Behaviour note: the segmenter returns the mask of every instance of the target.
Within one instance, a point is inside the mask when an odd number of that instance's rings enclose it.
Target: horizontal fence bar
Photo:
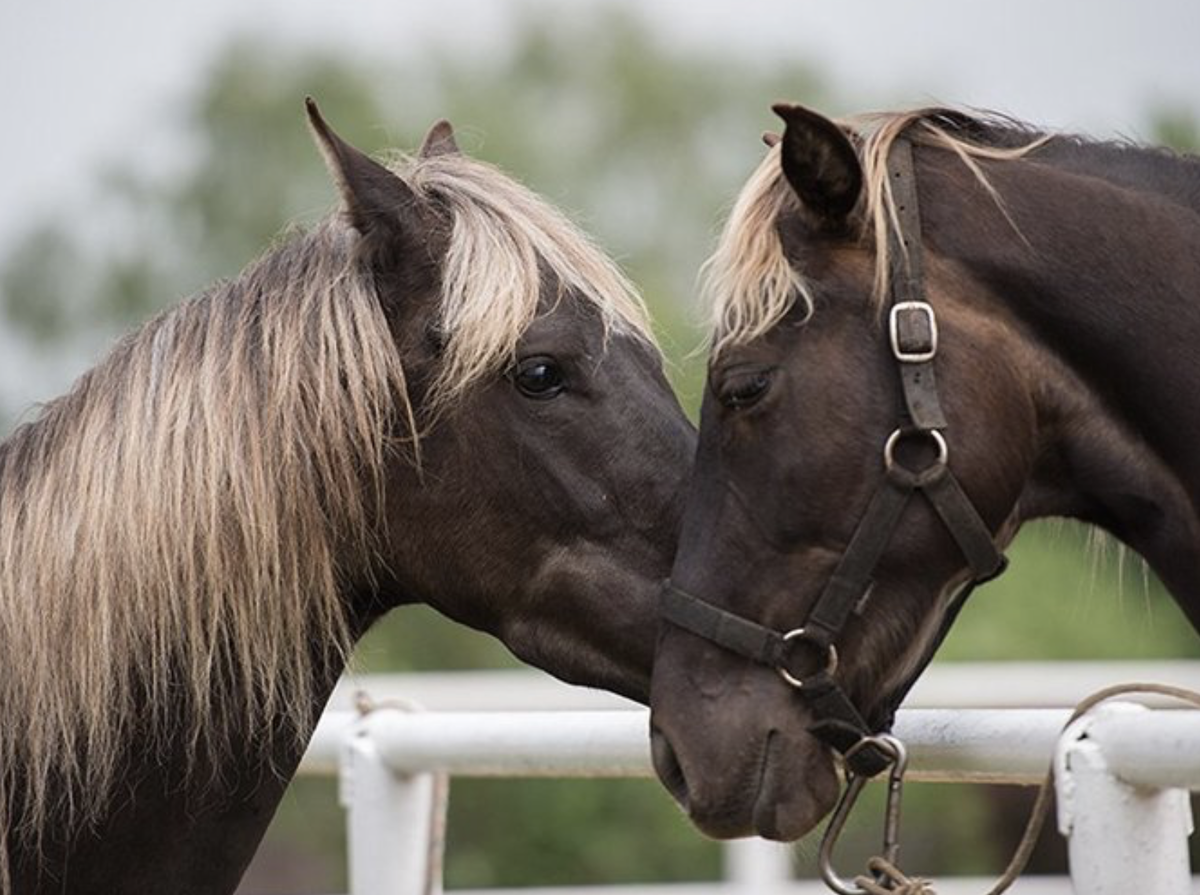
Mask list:
[[[490,889],[461,889],[447,890],[447,895],[736,895],[743,895],[748,892],[758,895],[829,895],[830,891],[821,881],[787,881],[767,887],[749,890],[736,888],[727,882],[605,885]],[[1070,880],[1067,876],[1041,876],[1031,875],[1020,878],[1008,891],[1008,895],[1075,895]],[[995,878],[981,877],[942,877],[935,880],[936,895],[979,895],[989,890],[996,882]]]
[[[648,777],[654,775],[649,752],[648,711],[524,712],[431,712],[382,709],[359,720],[353,713],[327,712],[300,767],[306,773],[334,773],[342,742],[356,731],[371,738],[383,758],[396,772],[411,773],[434,770],[457,776],[556,777]],[[1060,730],[1069,716],[1066,710],[909,710],[899,712],[895,732],[910,749],[909,779],[930,781],[1033,784],[1039,782],[1048,768]]]
[[[906,699],[905,708],[1068,708],[1102,687],[1129,680],[1150,680],[1200,691],[1200,661],[1171,660],[1163,661],[1050,662],[935,662],[922,676]],[[430,710],[453,711],[574,710],[636,709],[636,703],[604,691],[566,684],[542,672],[531,669],[356,675],[348,675],[340,682],[329,704],[330,711],[354,710],[361,692],[376,701],[412,701]],[[1151,696],[1134,700],[1151,705],[1174,705],[1168,701]]]
[[[326,712],[301,764],[301,773],[335,774],[341,744],[357,730],[369,735],[390,767],[401,773],[440,771],[455,776],[490,777],[652,777],[648,737],[648,711],[432,712],[383,709],[361,718],[350,712]],[[894,732],[910,749],[909,779],[932,782],[1036,784],[1044,777],[1062,728],[1070,714],[1065,710],[910,709],[899,712]],[[1098,720],[1091,735],[1101,740],[1112,773],[1135,785],[1200,789],[1200,712],[1154,710],[1131,716],[1110,715]]]
[[[1032,785],[1041,783],[1049,768],[1058,738],[1070,715],[1069,709],[909,709],[898,712],[893,733],[905,743],[909,754],[907,779],[931,782],[987,783]]]
[[[384,761],[395,770],[406,774],[436,769],[454,776],[495,777],[644,777],[653,774],[649,755],[648,711],[470,713],[378,712],[366,718],[366,725]]]
[[[456,776],[653,776],[649,753],[649,714],[646,709],[579,711],[404,711],[384,708],[364,717],[345,711],[326,711],[301,764],[301,774],[335,774],[342,742],[357,729],[367,730],[390,766],[403,774],[435,769]],[[911,780],[977,783],[1036,783],[1042,780],[1069,712],[1065,709],[902,709],[896,718],[895,734],[909,747]],[[1111,772],[1135,786],[1200,788],[1200,710],[1154,710],[1132,715],[1106,714],[1095,722],[1089,734],[1101,742]]]

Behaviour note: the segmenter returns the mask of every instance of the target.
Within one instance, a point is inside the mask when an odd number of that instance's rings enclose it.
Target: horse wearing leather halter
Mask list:
[[[802,837],[833,807],[839,788],[831,748],[854,775],[878,773],[894,756],[871,739],[888,727],[897,705],[949,629],[970,588],[1003,570],[1002,552],[1025,520],[1063,515],[1104,527],[1142,554],[1195,625],[1200,619],[1200,490],[1200,401],[1200,162],[1152,150],[1043,135],[1019,125],[934,109],[837,124],[800,107],[780,106],[787,130],[742,190],[705,277],[714,301],[714,334],[698,449],[675,564],[661,600],[664,617],[651,689],[653,751],[659,775],[702,829],[714,836]]]
[[[816,720],[810,730],[842,755],[853,772],[870,778],[887,768],[896,758],[872,740],[891,729],[894,713],[950,627],[971,590],[1001,574],[1007,564],[988,529],[948,465],[947,422],[939,400],[934,364],[938,349],[937,317],[924,292],[919,211],[910,143],[900,138],[892,145],[888,180],[896,203],[898,226],[893,232],[891,290],[888,328],[890,349],[897,366],[901,400],[898,425],[883,446],[882,478],[837,566],[801,627],[779,632],[696,598],[667,581],[660,604],[664,619],[737,654],[774,668],[811,708]],[[836,641],[850,616],[861,612],[872,593],[872,574],[909,501],[916,493],[925,497],[958,544],[974,575],[968,587],[959,595],[915,673],[891,695],[887,709],[875,723],[869,725],[834,677],[838,660]],[[936,453],[932,462],[917,471],[909,468],[895,457],[901,439],[929,439]]]

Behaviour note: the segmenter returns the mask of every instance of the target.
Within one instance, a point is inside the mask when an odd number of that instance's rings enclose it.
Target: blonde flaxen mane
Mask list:
[[[114,774],[135,730],[155,748],[181,745],[190,762],[261,748],[270,736],[307,736],[317,682],[330,661],[338,668],[352,645],[342,592],[352,575],[370,577],[381,532],[375,518],[389,457],[412,446],[414,427],[402,366],[370,272],[355,251],[356,234],[336,216],[266,255],[235,279],[164,313],[123,340],[108,357],[0,447],[0,833],[37,837],[50,821],[64,826],[97,821],[115,786]],[[651,339],[642,300],[615,265],[559,213],[490,166],[456,154],[401,160],[395,169],[418,195],[440,203],[453,220],[439,322],[446,340],[445,365],[433,391],[446,407],[474,383],[505,368],[522,333],[537,314],[544,275],[598,308],[607,327]]]
[[[448,207],[455,221],[452,242],[444,264],[440,328],[452,337],[447,345],[441,381],[435,389],[435,404],[450,402],[473,382],[507,362],[516,342],[539,311],[539,290],[531,287],[538,283],[543,268],[555,277],[560,295],[573,291],[590,302],[601,312],[606,329],[627,332],[652,343],[649,317],[640,295],[615,264],[564,216],[517,182],[497,175],[496,169],[456,153],[425,158],[400,160],[394,168],[417,194]]]
[[[702,268],[702,290],[709,308],[713,339],[711,357],[716,359],[726,348],[758,339],[783,319],[799,301],[809,314],[813,307],[812,286],[788,261],[776,227],[781,215],[798,201],[783,174],[780,157],[781,144],[774,145],[743,187],[727,220],[716,249]],[[858,142],[864,182],[862,238],[870,244],[875,259],[873,297],[881,307],[888,293],[888,232],[899,228],[887,170],[887,158],[892,145],[902,135],[916,143],[949,149],[967,166],[1003,211],[1003,204],[978,165],[980,159],[1008,160],[1022,157],[1045,142],[1048,137],[1037,137],[1017,148],[997,148],[973,143],[951,134],[939,121],[945,110],[919,110],[910,112],[863,115],[838,123]]]

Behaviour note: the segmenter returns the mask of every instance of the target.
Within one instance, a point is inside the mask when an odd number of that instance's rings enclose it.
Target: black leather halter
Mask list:
[[[816,720],[809,730],[842,754],[849,769],[856,775],[873,776],[888,767],[894,757],[871,738],[890,728],[895,710],[941,641],[972,588],[1001,574],[1008,562],[994,545],[993,536],[948,466],[948,444],[942,432],[947,426],[937,391],[934,364],[938,349],[937,317],[925,297],[918,207],[911,144],[899,138],[890,151],[887,170],[899,228],[889,228],[890,282],[889,340],[903,389],[900,423],[883,447],[884,475],[838,564],[802,626],[783,634],[714,606],[666,582],[661,601],[662,614],[670,622],[738,654],[776,669],[806,702]],[[874,731],[836,680],[837,639],[852,614],[860,613],[871,595],[873,573],[911,496],[918,491],[927,499],[967,559],[974,578],[953,603],[917,670],[890,698]],[[928,438],[937,450],[936,459],[924,469],[913,471],[895,460],[895,450],[900,439]]]

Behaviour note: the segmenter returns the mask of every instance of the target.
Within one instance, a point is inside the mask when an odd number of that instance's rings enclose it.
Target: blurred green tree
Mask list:
[[[802,65],[760,67],[668,50],[629,12],[611,8],[567,15],[528,10],[517,25],[513,45],[500,55],[464,56],[437,45],[407,50],[399,62],[290,49],[254,39],[240,39],[219,55],[201,91],[182,105],[183,150],[173,164],[144,165],[142,160],[112,162],[105,174],[98,207],[88,216],[113,223],[99,235],[50,221],[34,228],[0,265],[0,288],[8,318],[34,338],[59,343],[80,332],[117,331],[221,276],[233,274],[290,224],[309,222],[329,209],[334,194],[304,125],[301,99],[311,93],[345,136],[370,152],[416,146],[428,124],[440,116],[453,121],[463,149],[500,166],[576,215],[643,285],[671,359],[673,373],[693,405],[699,392],[700,364],[689,352],[701,340],[693,298],[695,272],[710,243],[723,207],[763,151],[757,135],[773,121],[766,104],[781,94],[820,104],[825,101],[814,74]]]
[[[1200,123],[1191,110],[1178,106],[1159,106],[1151,112],[1151,142],[1169,147],[1177,151],[1194,154],[1200,153]]]

